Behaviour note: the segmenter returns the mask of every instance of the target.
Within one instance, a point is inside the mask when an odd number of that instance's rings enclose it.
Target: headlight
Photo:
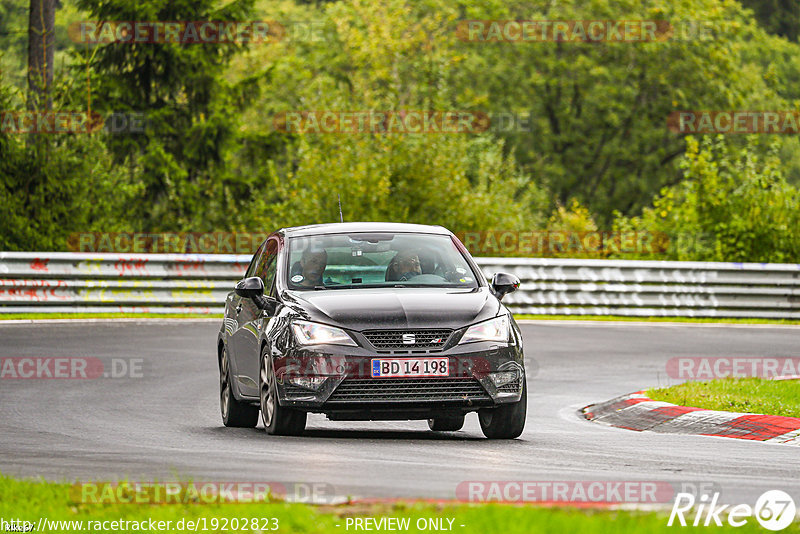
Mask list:
[[[469,327],[459,342],[460,344],[479,341],[487,341],[508,342],[510,335],[510,326],[508,316],[504,315],[490,320],[479,323]]]
[[[301,345],[328,344],[358,346],[353,339],[346,333],[342,329],[321,324],[304,321],[297,321],[292,324],[292,328],[297,342]]]

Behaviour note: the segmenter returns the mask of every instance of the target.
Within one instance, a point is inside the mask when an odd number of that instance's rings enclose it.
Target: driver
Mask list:
[[[398,253],[391,262],[387,271],[387,281],[407,281],[414,277],[422,274],[421,264],[418,254],[414,251],[410,250],[406,250]]]
[[[307,248],[302,254],[300,261],[301,272],[303,279],[297,284],[301,287],[314,287],[319,285],[323,285],[323,274],[327,265],[327,253],[324,249],[317,251],[313,251]]]

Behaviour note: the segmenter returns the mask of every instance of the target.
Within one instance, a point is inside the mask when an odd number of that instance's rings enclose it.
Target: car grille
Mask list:
[[[498,389],[499,392],[505,392],[516,393],[520,391],[522,387],[522,381],[518,377],[518,379],[500,386]]]
[[[385,379],[345,379],[328,400],[329,403],[399,402],[406,401],[410,402],[425,401],[480,401],[492,400],[477,380],[473,378],[417,378]]]
[[[394,349],[407,350],[422,349],[433,350],[443,348],[446,344],[453,331],[450,329],[425,329],[423,330],[379,330],[365,331],[363,334],[376,349]],[[413,335],[413,343],[404,342],[404,336]]]

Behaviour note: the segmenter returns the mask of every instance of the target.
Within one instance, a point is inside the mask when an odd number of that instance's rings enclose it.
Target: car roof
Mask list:
[[[418,233],[444,235],[451,235],[451,232],[441,226],[437,226],[403,223],[377,222],[349,222],[341,223],[319,224],[284,228],[278,231],[288,237],[295,237],[345,233],[376,232]]]

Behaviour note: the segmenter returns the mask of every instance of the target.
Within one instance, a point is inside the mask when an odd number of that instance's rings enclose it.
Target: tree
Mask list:
[[[746,7],[753,10],[756,18],[761,26],[771,33],[785,37],[790,40],[796,42],[800,36],[800,4],[795,0],[740,0],[741,4]]]
[[[771,143],[763,157],[758,136],[749,136],[743,148],[721,136],[707,137],[700,139],[687,137],[687,151],[680,164],[685,177],[681,183],[662,190],[640,218],[628,219],[619,216],[616,225],[619,230],[634,229],[666,234],[669,238],[668,258],[677,260],[775,262],[797,263],[800,259],[800,190],[786,182],[782,172],[777,143]]]
[[[385,133],[357,132],[311,133],[276,132],[275,118],[288,111],[458,111],[456,93],[464,88],[458,82],[459,58],[453,48],[455,38],[451,24],[458,13],[441,2],[433,11],[429,6],[397,0],[376,3],[356,0],[331,4],[323,11],[298,15],[296,7],[279,14],[281,20],[320,20],[323,40],[287,40],[277,46],[255,49],[234,64],[234,72],[260,73],[261,96],[246,113],[245,134],[271,131],[287,140],[284,154],[265,164],[257,173],[265,176],[257,195],[256,217],[262,227],[338,220],[336,198],[340,192],[345,220],[391,220],[445,225],[456,231],[479,230],[518,230],[543,223],[548,201],[542,187],[518,168],[513,155],[504,149],[503,142],[490,134],[464,133]]]
[[[28,85],[29,89],[28,104],[28,109],[35,110],[52,110],[52,91],[54,67],[55,39],[55,0],[30,0],[28,39]]]
[[[666,118],[675,110],[722,109],[781,109],[785,104],[765,77],[765,71],[746,52],[766,37],[737,3],[720,0],[678,0],[671,2],[642,2],[638,0],[571,0],[543,3],[521,1],[502,3],[480,3],[462,0],[466,19],[579,20],[675,20],[675,27],[683,31],[672,39],[653,42],[518,42],[463,42],[461,46],[463,77],[471,83],[461,91],[466,105],[481,106],[494,112],[509,112],[531,117],[526,130],[499,132],[515,152],[524,171],[546,183],[563,206],[573,197],[591,209],[601,226],[609,225],[614,210],[635,215],[663,187],[677,183],[681,177],[678,161],[685,150],[684,139],[666,129]],[[702,21],[714,31],[706,36],[681,25],[683,21]]]
[[[144,113],[147,117],[145,133],[136,135],[120,135],[108,139],[107,143],[117,162],[126,166],[130,174],[130,181],[143,183],[142,197],[133,205],[129,220],[141,229],[150,231],[181,230],[206,231],[225,226],[226,190],[240,179],[226,171],[225,159],[236,143],[237,110],[236,93],[221,75],[230,58],[241,46],[235,43],[206,43],[133,42],[99,45],[94,52],[89,67],[96,73],[92,91],[95,110],[104,115],[130,111]],[[218,8],[215,0],[153,0],[146,2],[130,2],[126,0],[77,0],[78,5],[98,21],[248,21],[252,0],[236,0]]]

